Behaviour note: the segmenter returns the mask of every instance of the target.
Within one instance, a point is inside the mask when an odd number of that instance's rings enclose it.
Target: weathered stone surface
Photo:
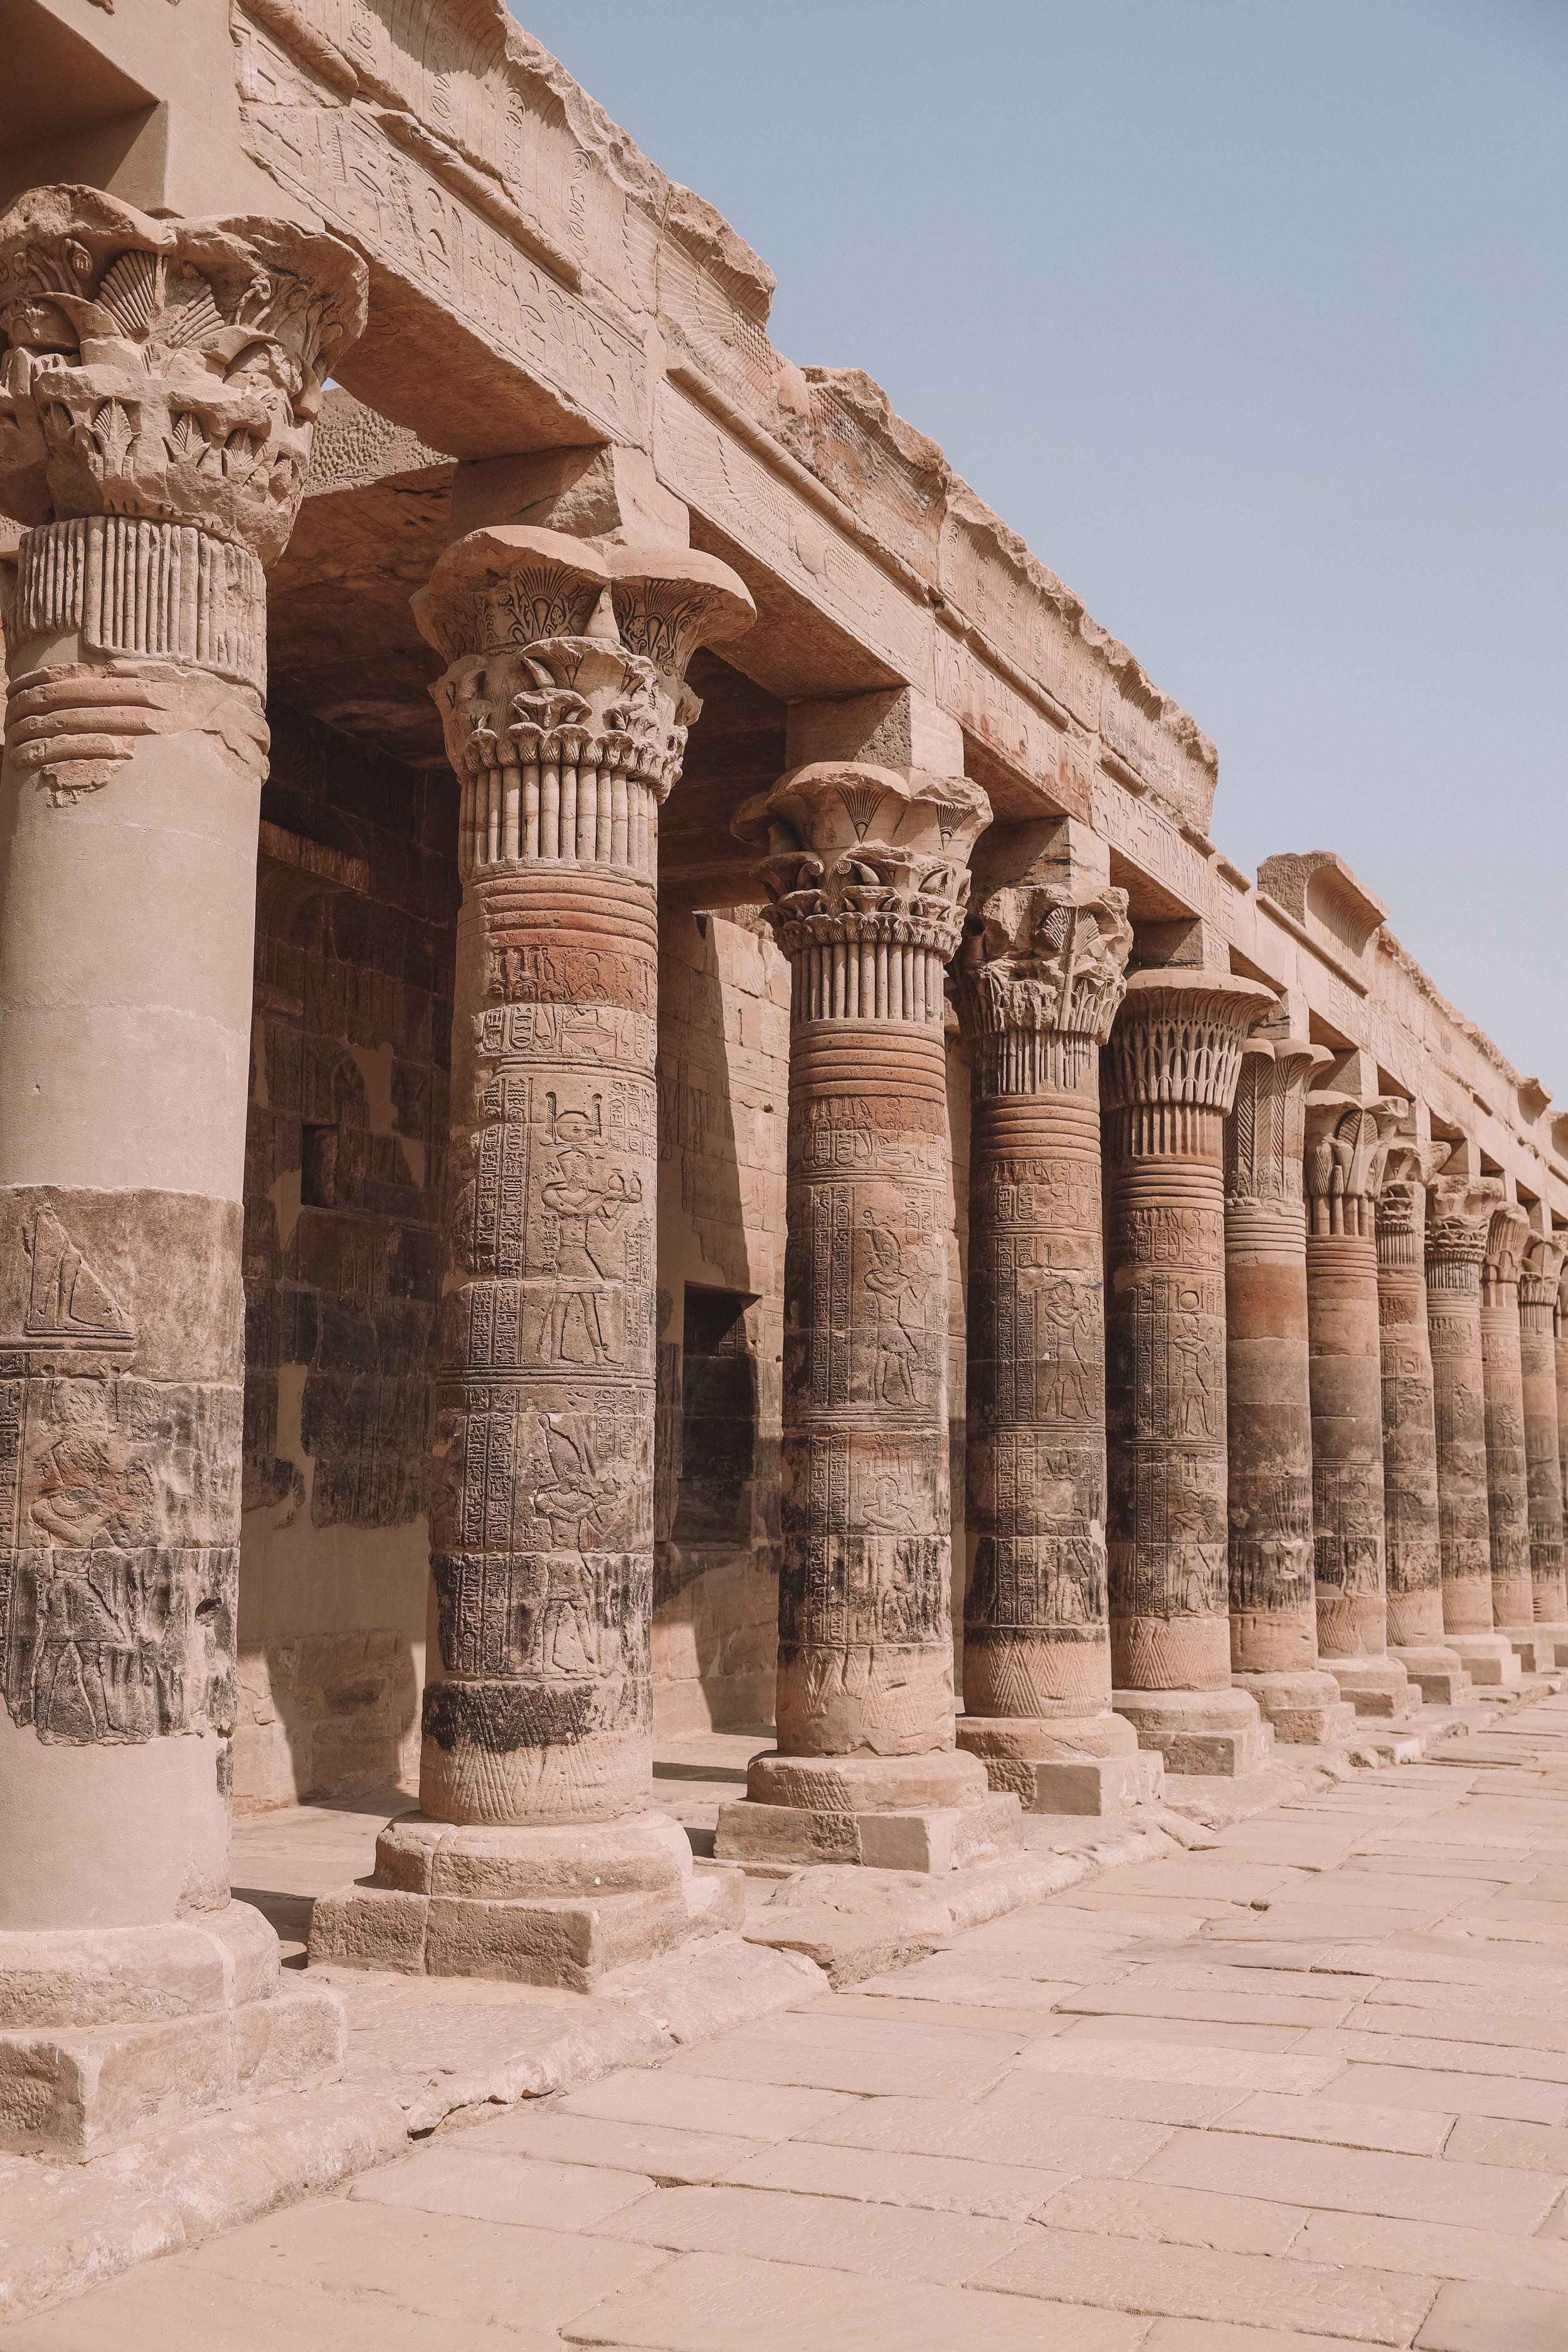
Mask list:
[[[1494,1628],[1486,1436],[1484,1359],[1480,1322],[1480,1276],[1500,1189],[1494,1180],[1440,1172],[1428,1188],[1426,1246],[1428,1322],[1434,1374],[1445,1624],[1449,1640],[1478,1685],[1504,1685],[1517,1679],[1519,1669],[1510,1646]]]
[[[1163,1729],[1144,1702],[1173,1692],[1213,1694],[1205,1722],[1193,1720],[1184,1738],[1216,1731],[1214,1769],[1247,1769],[1258,1757],[1257,1702],[1229,1687],[1223,1127],[1238,1079],[1243,1036],[1271,997],[1258,985],[1222,972],[1150,969],[1133,974],[1111,1034],[1101,1079],[1108,1118],[1108,1387],[1110,1606],[1116,1707],[1132,1719],[1142,1745],[1164,1748]]]
[[[995,889],[975,908],[959,961],[959,1003],[973,1055],[967,1407],[968,1527],[975,1544],[964,1612],[964,1710],[958,1740],[984,1762],[993,1784],[1048,1811],[1049,1784],[1016,1769],[1017,1760],[1101,1758],[1132,1747],[1131,1732],[1110,1710],[1110,1661],[1105,1576],[1104,1330],[1098,1059],[1123,992],[1122,971],[1131,936],[1121,891],[1080,901],[1059,885]],[[1093,1773],[1079,1779],[1084,1811],[1107,1785]]]

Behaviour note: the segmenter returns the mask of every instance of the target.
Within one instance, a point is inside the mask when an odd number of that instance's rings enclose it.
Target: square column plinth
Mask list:
[[[968,1864],[992,1860],[1020,1842],[1021,1816],[1017,1794],[993,1791],[984,1765],[969,1755],[951,1750],[910,1757],[803,1757],[772,1752],[754,1758],[748,1770],[747,1799],[720,1810],[714,1848],[717,1858],[742,1863],[858,1864],[879,1868],[940,1873]]]

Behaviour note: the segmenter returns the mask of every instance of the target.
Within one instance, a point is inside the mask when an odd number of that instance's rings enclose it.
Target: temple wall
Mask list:
[[[427,1570],[427,1396],[437,1290],[437,1200],[446,1128],[456,877],[448,778],[405,768],[274,705],[272,769],[263,803],[246,1195],[247,1370],[236,1797],[242,1809],[382,1789],[416,1769]]]
[[[785,1111],[788,1080],[788,979],[784,961],[745,908],[728,914],[672,913],[661,924],[659,981],[658,1444],[656,1451],[654,1671],[656,1721],[670,1729],[770,1721],[776,1640]]]

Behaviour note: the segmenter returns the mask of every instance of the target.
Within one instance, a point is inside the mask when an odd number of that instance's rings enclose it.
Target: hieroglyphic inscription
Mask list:
[[[245,134],[250,152],[281,185],[301,197],[330,225],[373,254],[378,265],[401,276],[447,313],[455,313],[499,352],[623,440],[642,443],[647,432],[647,362],[639,347],[598,310],[568,289],[416,158],[395,146],[371,115],[356,108],[252,102],[244,109]],[[271,48],[265,34],[251,32],[258,57]]]
[[[6,1336],[0,1343],[0,1598],[5,1700],[12,1718],[51,1744],[138,1743],[174,1733],[233,1729],[239,1432],[238,1312],[218,1313],[194,1367],[171,1362],[184,1317],[210,1312],[224,1243],[238,1247],[233,1211],[184,1196],[6,1193],[0,1194]],[[160,1263],[135,1276],[134,1222],[140,1213],[160,1234]]]

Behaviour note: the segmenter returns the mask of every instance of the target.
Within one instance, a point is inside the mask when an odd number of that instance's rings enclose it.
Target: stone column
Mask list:
[[[1314,1531],[1319,1637],[1322,1661],[1361,1715],[1403,1723],[1422,1701],[1402,1664],[1387,1654],[1384,1516],[1382,1370],[1374,1213],[1386,1150],[1406,1103],[1366,1106],[1340,1094],[1324,1094],[1309,1100],[1305,1170],[1308,1206],[1307,1270],[1311,1372]]]
[[[1558,1282],[1554,1318],[1554,1350],[1556,1370],[1559,1453],[1564,1503],[1565,1541],[1568,1541],[1568,1265]]]
[[[944,968],[957,945],[969,888],[968,853],[990,815],[984,793],[960,778],[827,759],[793,770],[736,817],[736,834],[768,849],[759,870],[775,936],[792,968],[777,1750],[752,1762],[746,1802],[721,1811],[716,1849],[722,1855],[943,1868],[1018,1832],[1017,1797],[990,1794],[984,1765],[954,1747],[946,1370],[948,1125],[944,1044]]]
[[[447,548],[415,607],[421,630],[449,666],[434,690],[460,793],[458,929],[442,1311],[434,1399],[431,1492],[432,1645],[424,1705],[420,1809],[382,1832],[374,1883],[317,1904],[311,1958],[586,1988],[605,1966],[664,1948],[693,1927],[730,1923],[700,1906],[723,1881],[693,1882],[685,1831],[650,1810],[655,1278],[658,812],[678,777],[695,702],[683,676],[699,643],[736,634],[752,617],[749,596],[724,564],[688,548],[506,526],[473,531]]]
[[[1100,1812],[1158,1791],[1163,1759],[1140,1751],[1131,1725],[1111,1710],[1105,1539],[1104,1318],[1099,1055],[1123,993],[1123,969],[1131,940],[1124,892],[1108,888],[1082,901],[1056,886],[999,887],[974,910],[959,960],[959,1011],[972,1053],[967,1472],[969,1531],[975,1539],[965,1606],[961,1748],[984,1760],[993,1789],[1014,1789],[1030,1811]]]
[[[1389,1649],[1428,1703],[1457,1706],[1472,1695],[1469,1676],[1445,1637],[1434,1382],[1425,1273],[1426,1175],[1433,1147],[1398,1135],[1389,1147],[1375,1210],[1382,1371],[1386,1601]]]
[[[1115,1707],[1132,1723],[1142,1747],[1163,1751],[1168,1771],[1237,1774],[1265,1762],[1274,1739],[1252,1696],[1232,1686],[1228,1613],[1226,1284],[1223,1125],[1235,1096],[1246,1030],[1274,999],[1269,989],[1224,971],[1162,966],[1132,974],[1101,1066],[1107,1114],[1109,1586]]]
[[[1321,1743],[1353,1733],[1355,1709],[1342,1697],[1338,1682],[1319,1666],[1312,1534],[1312,1435],[1302,1169],[1306,1089],[1315,1066],[1327,1064],[1328,1053],[1305,1042],[1248,1038],[1243,1049],[1235,1104],[1225,1123],[1225,1210],[1230,1633],[1233,1681],[1254,1697],[1279,1740]]]
[[[279,1997],[278,1938],[257,1910],[229,1902],[228,1861],[243,1381],[242,1205],[259,791],[266,766],[264,568],[283,551],[300,499],[323,374],[363,324],[364,271],[347,247],[279,222],[153,219],[89,188],[35,188],[0,219],[0,504],[22,523],[0,804],[0,1450],[4,1705],[0,1744],[0,2146],[77,2158],[259,2084],[286,2085],[339,2063],[337,2004],[317,1989]]]
[[[1506,1201],[1493,1211],[1480,1274],[1480,1311],[1493,1615],[1497,1630],[1507,1634],[1527,1669],[1533,1662],[1533,1607],[1528,1475],[1526,1456],[1518,1288],[1529,1227],[1525,1210]]]
[[[1484,1376],[1480,1319],[1480,1271],[1500,1186],[1495,1180],[1441,1174],[1429,1185],[1426,1243],[1428,1324],[1433,1365],[1445,1624],[1447,1638],[1477,1685],[1504,1685],[1520,1680],[1520,1662],[1508,1638],[1495,1630],[1491,1573]]]
[[[1554,1311],[1567,1237],[1541,1228],[1535,1219],[1550,1220],[1549,1210],[1534,1211],[1519,1283],[1522,1398],[1528,1484],[1531,1566],[1535,1627],[1533,1638],[1536,1671],[1548,1671],[1568,1655],[1568,1581],[1564,1570],[1563,1506],[1556,1354],[1553,1338]]]

